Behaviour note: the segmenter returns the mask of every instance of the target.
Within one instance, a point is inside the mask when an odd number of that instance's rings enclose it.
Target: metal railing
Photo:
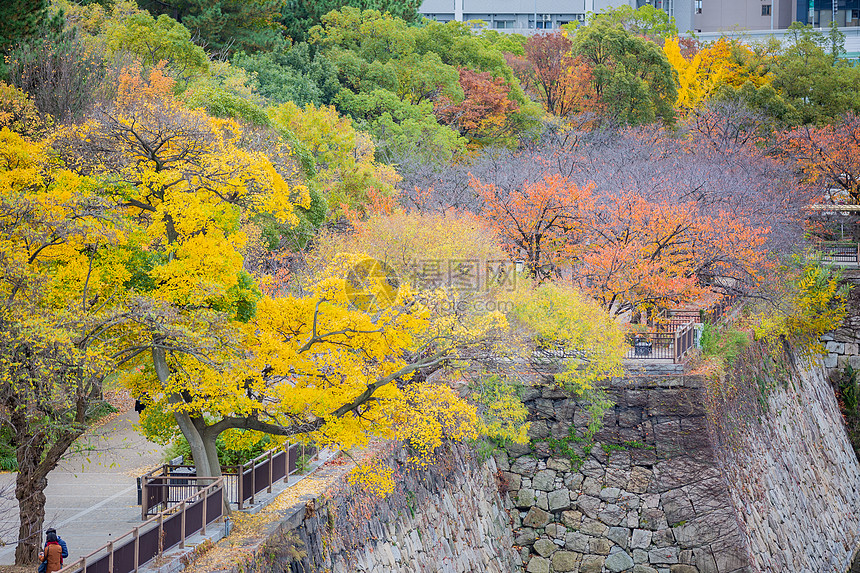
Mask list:
[[[299,460],[310,460],[317,456],[319,452],[317,448],[300,444],[293,444],[268,451],[242,465],[222,467],[223,488],[228,502],[236,505],[241,511],[247,502],[254,503],[256,495],[265,490],[271,493],[273,484],[282,479],[285,483],[299,468]],[[199,478],[194,475],[194,466],[179,464],[165,464],[140,477],[141,518],[144,519],[155,511],[175,505],[186,496],[204,487],[211,478]]]
[[[695,344],[695,324],[692,320],[673,331],[668,331],[664,329],[659,329],[629,334],[627,340],[631,348],[624,357],[629,360],[654,359],[672,360],[674,364],[682,362]]]
[[[83,557],[61,569],[60,573],[136,573],[140,567],[152,560],[163,555],[165,551],[177,546],[184,547],[186,539],[199,531],[206,535],[206,527],[223,516],[223,479],[209,477],[210,483],[196,491],[173,506],[160,512],[139,526]],[[120,541],[128,538],[124,543]]]
[[[860,265],[860,243],[854,242],[832,241],[823,241],[818,243],[818,247],[822,254],[822,262],[831,264],[844,265]]]

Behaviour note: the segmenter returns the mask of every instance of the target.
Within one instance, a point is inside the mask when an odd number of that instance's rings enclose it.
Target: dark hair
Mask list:
[[[56,529],[52,527],[46,530],[46,535],[52,533],[56,533]]]
[[[48,530],[46,534],[46,541],[49,542],[57,542],[58,540],[57,536],[55,531],[51,530]]]

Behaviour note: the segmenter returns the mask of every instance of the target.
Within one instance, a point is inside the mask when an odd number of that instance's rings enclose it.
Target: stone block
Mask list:
[[[581,553],[588,553],[589,538],[588,536],[578,532],[568,532],[565,538],[565,548],[569,550]]]
[[[547,469],[537,471],[532,480],[532,486],[535,490],[539,490],[547,492],[553,490],[556,476],[557,475],[555,470]]]
[[[641,423],[642,419],[642,411],[638,408],[627,408],[629,409],[624,409],[618,412],[618,425],[625,428],[634,427]]]
[[[581,573],[601,573],[606,558],[604,556],[590,555],[584,555],[581,561],[579,571]]]
[[[625,489],[632,493],[642,494],[648,491],[648,487],[653,477],[653,473],[648,469],[640,467],[633,467],[627,484]]]
[[[547,468],[553,470],[564,472],[570,471],[571,467],[571,463],[569,459],[563,458],[549,458],[547,461]]]
[[[568,473],[564,478],[564,482],[565,486],[568,490],[575,491],[579,489],[583,482],[585,476],[577,472],[578,473]]]
[[[556,523],[551,523],[546,526],[546,534],[553,538],[560,539],[564,539],[568,529],[564,526]]]
[[[646,549],[651,545],[652,532],[648,530],[638,529],[634,529],[632,533],[631,543],[630,546],[634,549]]]
[[[548,559],[538,556],[533,556],[529,561],[526,570],[529,573],[550,573],[550,562]]]
[[[552,512],[567,509],[571,506],[570,493],[568,489],[561,489],[550,492],[548,495],[548,509]]]
[[[664,548],[654,549],[648,552],[649,559],[649,563],[654,564],[677,564],[679,560],[679,552],[677,547],[662,547]]]
[[[662,494],[661,498],[663,509],[665,513],[668,524],[671,526],[694,519],[696,515],[692,504],[683,489],[670,490]]]
[[[599,498],[604,501],[613,501],[617,500],[621,493],[620,489],[612,487],[602,488],[599,494]]]
[[[648,555],[647,551],[640,549],[633,549],[633,558],[635,563],[641,564],[648,563]]]
[[[527,432],[529,437],[533,439],[542,439],[550,437],[550,430],[545,420],[534,420],[531,421]]]
[[[612,547],[612,543],[608,539],[604,538],[591,538],[589,541],[589,551],[591,554],[604,555],[609,555]]]
[[[598,519],[609,526],[616,526],[622,523],[626,516],[626,511],[619,506],[614,504],[608,504],[598,515]]]
[[[618,505],[624,509],[629,510],[634,510],[640,508],[641,503],[640,497],[638,495],[626,492],[622,492],[618,499],[614,502]]]
[[[855,369],[860,369],[860,356],[851,356],[848,358],[848,362],[851,367]]]
[[[631,408],[641,408],[648,405],[648,392],[645,390],[639,390],[629,389],[624,392],[626,405]]]
[[[673,533],[671,529],[665,528],[667,529],[661,529],[653,533],[652,538],[652,544],[658,547],[665,547],[675,545],[676,541]]]
[[[630,530],[625,527],[611,527],[606,537],[622,549],[628,549],[628,539],[630,535]]]
[[[604,524],[596,520],[584,516],[580,527],[580,531],[588,535],[600,537],[605,536],[608,532],[609,528]]]
[[[534,489],[528,488],[521,488],[518,492],[516,502],[517,507],[525,509],[535,505],[536,501],[536,493]]]
[[[860,346],[856,343],[845,343],[844,348],[844,354],[849,355],[856,355],[860,354]]]
[[[556,573],[576,572],[582,555],[579,553],[567,551],[557,551],[552,557],[552,570]]]
[[[845,354],[845,347],[844,343],[840,342],[832,341],[828,341],[825,346],[828,353],[839,354]]]
[[[634,560],[629,554],[623,551],[619,551],[611,555],[605,560],[604,565],[608,571],[615,573],[619,573],[633,567],[634,565]]]
[[[834,354],[826,354],[823,359],[824,366],[827,368],[836,368],[838,364],[838,355]]]
[[[640,515],[640,528],[655,531],[668,527],[663,511],[656,509],[644,509]]]
[[[580,495],[577,499],[577,506],[580,511],[591,518],[597,518],[601,503],[598,498],[587,495]]]
[[[543,491],[536,491],[535,496],[536,500],[535,502],[536,506],[546,511],[549,510],[548,506],[548,502],[547,493]]]
[[[602,488],[599,480],[593,477],[585,477],[581,484],[581,489],[584,494],[595,497],[599,496],[599,494]]]
[[[534,457],[530,456],[525,456],[519,457],[512,463],[510,471],[530,478],[534,475],[537,467],[537,461]]]
[[[644,565],[638,564],[640,565],[635,565],[633,569],[633,573],[658,573],[658,570]]]
[[[533,545],[533,550],[538,554],[543,557],[548,557],[558,550],[558,546],[550,540],[545,538],[542,538],[535,541]]]
[[[514,539],[514,544],[520,546],[529,546],[533,544],[537,539],[537,535],[535,531],[531,528],[522,528],[520,531],[518,536]]]
[[[571,510],[562,512],[561,517],[562,523],[567,527],[573,529],[578,529],[581,523],[582,519],[582,514],[580,511]]]
[[[541,528],[545,527],[551,519],[552,515],[545,511],[537,507],[531,507],[531,508],[526,516],[523,520],[523,524],[528,527]]]
[[[500,471],[500,475],[501,477],[507,485],[508,491],[518,491],[521,487],[522,477],[518,474],[513,473],[508,471]]]

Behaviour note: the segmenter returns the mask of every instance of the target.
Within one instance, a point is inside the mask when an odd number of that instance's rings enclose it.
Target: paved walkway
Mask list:
[[[70,554],[67,563],[91,552],[141,523],[137,495],[136,478],[162,461],[162,447],[147,441],[132,427],[137,421],[137,415],[133,410],[114,417],[88,432],[81,444],[89,443],[96,451],[71,454],[48,477],[45,528],[53,526],[68,544]],[[14,533],[18,527],[18,509],[13,494],[12,499],[2,505],[0,519],[7,522],[14,521]],[[14,563],[14,536],[5,547],[0,547],[0,566]],[[10,484],[14,488],[15,474],[0,474],[0,489]],[[12,528],[4,525],[4,532]]]

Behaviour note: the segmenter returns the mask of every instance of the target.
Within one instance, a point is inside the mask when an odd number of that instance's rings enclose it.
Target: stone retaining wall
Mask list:
[[[446,451],[435,466],[418,470],[406,463],[402,450],[388,459],[397,479],[396,492],[384,498],[379,498],[343,481],[332,490],[294,509],[267,535],[268,539],[229,573],[264,573],[288,571],[295,573],[343,573],[361,571],[384,573],[444,572],[449,573],[516,573],[522,571],[519,555],[514,551],[509,515],[497,483],[497,469],[493,458],[481,463],[467,448],[459,446]],[[308,556],[294,562],[283,549],[293,536],[298,536]]]
[[[569,395],[552,387],[527,387],[525,401],[532,415],[531,435],[535,444],[534,454],[526,449],[511,448],[507,457],[499,460],[518,513],[514,515],[514,538],[529,573],[573,572],[696,573],[739,573],[749,571],[745,543],[734,514],[732,501],[711,447],[705,417],[702,380],[696,377],[651,376],[615,380],[609,391],[617,405],[604,417],[604,426],[590,450],[586,443],[567,440],[568,455],[560,455],[558,441],[570,436],[571,426],[582,432],[590,420],[586,409]]]
[[[807,369],[802,369],[787,380],[781,379],[767,395],[767,408],[741,426],[736,424],[731,441],[734,446],[722,448],[721,457],[732,497],[748,541],[753,564],[760,572],[825,573],[845,573],[860,541],[860,466],[847,436],[834,394],[819,363]]]

